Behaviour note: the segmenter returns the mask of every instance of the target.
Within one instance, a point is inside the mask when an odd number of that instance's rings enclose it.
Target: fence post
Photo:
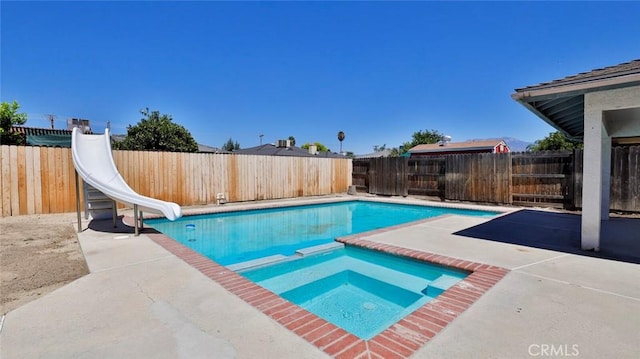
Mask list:
[[[573,210],[575,209],[574,199],[575,197],[574,189],[575,177],[575,171],[576,151],[577,150],[573,149],[571,155],[569,164],[565,166],[565,184],[566,188],[564,204],[564,209]]]
[[[444,202],[446,199],[446,161],[444,157],[443,157],[441,161],[439,163],[439,167],[438,186],[440,200]]]
[[[507,191],[508,191],[507,196],[507,200],[509,205],[513,205],[513,160],[511,152],[506,153],[507,157],[507,176],[508,180]]]
[[[583,167],[583,150],[579,149],[573,149],[574,156],[573,177],[573,198],[572,200],[573,208],[577,209],[582,207],[582,181],[583,173],[582,175]]]

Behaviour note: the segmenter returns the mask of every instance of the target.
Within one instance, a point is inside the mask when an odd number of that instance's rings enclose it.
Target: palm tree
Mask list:
[[[339,131],[337,136],[339,141],[340,141],[340,153],[342,153],[342,142],[345,138],[345,133],[343,131]]]

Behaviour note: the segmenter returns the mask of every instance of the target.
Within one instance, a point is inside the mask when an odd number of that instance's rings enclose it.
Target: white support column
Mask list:
[[[599,250],[600,242],[601,220],[608,219],[609,197],[609,191],[610,153],[611,149],[610,140],[603,122],[603,112],[598,109],[588,111],[585,105],[584,157],[583,178],[582,228],[581,246],[583,250]]]
[[[581,246],[583,250],[600,250],[601,228],[602,220],[609,220],[610,196],[611,144],[612,136],[621,137],[640,136],[640,128],[633,112],[617,112],[621,110],[637,109],[640,104],[640,86],[629,87],[586,93],[584,104],[584,151],[582,221],[581,235],[582,233]]]

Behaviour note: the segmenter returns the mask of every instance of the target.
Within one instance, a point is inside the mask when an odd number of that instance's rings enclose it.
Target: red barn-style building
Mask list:
[[[483,140],[459,142],[450,142],[444,141],[434,144],[423,144],[415,146],[408,151],[411,157],[452,154],[464,154],[487,153],[506,153],[510,152],[508,145],[503,140],[497,139],[493,139],[489,140]]]

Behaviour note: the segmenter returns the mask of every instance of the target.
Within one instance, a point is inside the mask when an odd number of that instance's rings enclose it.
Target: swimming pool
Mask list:
[[[299,306],[365,340],[370,339],[466,277],[469,273],[432,264],[365,249],[348,246],[343,248],[269,266],[240,272],[246,278]]]
[[[224,266],[190,245],[198,241],[195,235],[198,230],[197,223],[190,220],[198,217],[186,217],[179,227],[182,232],[194,232],[190,238],[195,240],[178,241],[162,233],[146,233],[152,240],[265,315],[332,357],[409,357],[429,341],[489,290],[508,273],[506,269],[489,265],[374,241],[362,236],[343,236],[316,247],[297,250],[298,254],[287,258],[275,265],[294,265],[301,258],[311,258],[331,246],[344,245],[383,253],[406,260],[438,265],[470,274],[438,295],[369,339],[363,339],[335,324],[292,302],[303,298],[307,291],[315,297],[330,297],[333,289],[352,285],[356,296],[363,291],[375,300],[388,301],[400,306],[396,311],[404,311],[404,306],[411,305],[414,293],[407,294],[397,283],[385,283],[386,280],[369,276],[355,267],[336,272],[328,278],[321,278],[282,292],[288,300],[242,275],[254,268],[243,263]],[[465,215],[477,215],[490,218],[502,212],[485,212],[453,211],[445,209],[442,214],[447,212]],[[360,309],[369,310],[378,304],[368,299],[361,302]],[[385,293],[387,288],[396,293],[390,298],[375,298],[379,294]],[[427,285],[427,296],[435,295],[434,291],[438,282]],[[381,233],[387,229],[381,229],[370,233]],[[388,284],[401,288],[388,287]],[[231,268],[235,266],[246,269]]]
[[[323,244],[332,243],[335,238],[406,223],[447,214],[488,217],[495,216],[496,212],[365,201],[348,201],[343,202],[212,214],[193,216],[187,216],[172,222],[165,219],[148,219],[145,223],[190,248],[223,265],[231,265],[271,256],[292,256],[298,250]]]

